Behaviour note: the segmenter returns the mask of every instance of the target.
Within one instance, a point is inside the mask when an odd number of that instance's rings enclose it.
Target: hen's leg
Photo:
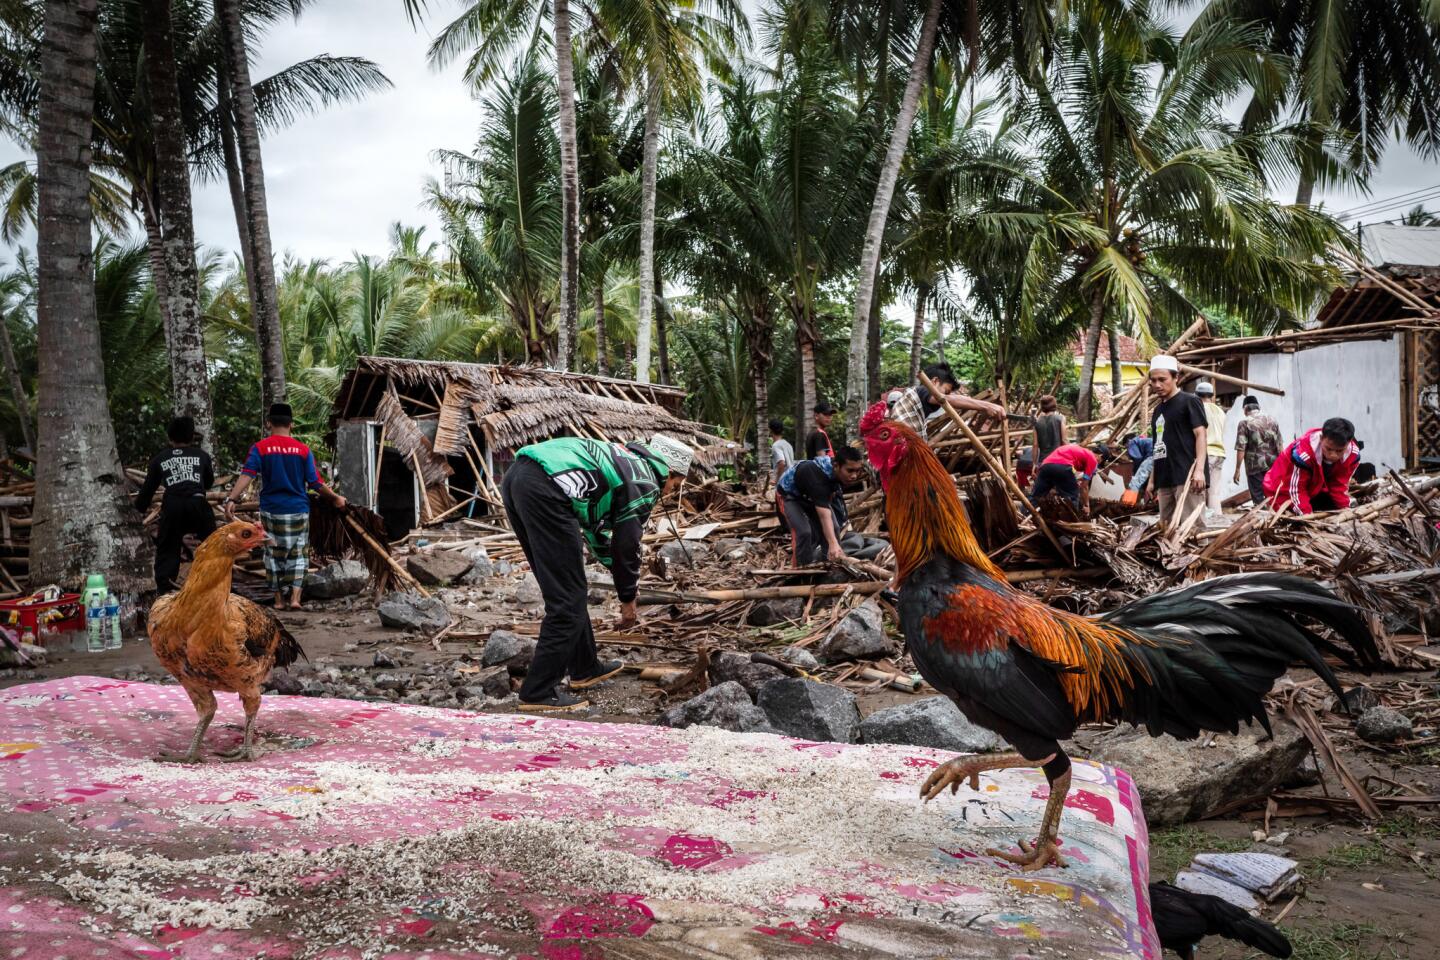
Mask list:
[[[987,756],[972,756],[955,758],[943,764],[932,772],[920,789],[923,800],[928,801],[940,795],[948,785],[952,794],[957,792],[961,783],[968,780],[971,790],[979,790],[979,773],[993,770],[1034,766],[1033,762],[1014,752]]]
[[[200,763],[203,737],[214,716],[216,709],[216,702],[212,691],[207,690],[193,690],[186,688],[187,693],[192,701],[198,715],[198,720],[189,749],[186,753],[179,754],[162,751],[155,759],[162,762]]]
[[[986,851],[988,855],[995,856],[1020,865],[1026,873],[1052,865],[1065,868],[1066,864],[1059,852],[1058,826],[1071,783],[1070,760],[1062,751],[1044,763],[1043,769],[1050,784],[1050,793],[1044,813],[1038,837],[1033,845],[1024,840],[1017,841],[1022,853],[1017,854],[991,849]]]
[[[229,752],[218,754],[219,758],[227,762],[254,760],[253,745],[253,734],[255,722],[260,705],[260,696],[258,692],[247,692],[240,695],[245,710],[246,716],[242,745],[234,750]]]

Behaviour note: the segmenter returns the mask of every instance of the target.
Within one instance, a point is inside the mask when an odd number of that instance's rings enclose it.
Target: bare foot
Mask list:
[[[300,602],[296,601],[291,603],[288,608],[293,611],[300,611],[304,609],[304,608]]]

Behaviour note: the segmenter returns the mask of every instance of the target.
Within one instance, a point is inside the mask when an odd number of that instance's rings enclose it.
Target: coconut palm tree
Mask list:
[[[551,22],[559,127],[561,230],[557,316],[557,365],[564,370],[572,367],[578,324],[578,303],[580,268],[580,220],[579,173],[573,29],[569,0],[467,0],[467,9],[438,33],[429,50],[431,62],[440,67],[467,56],[465,79],[478,86],[488,82],[522,43],[533,47],[533,38],[540,33],[545,19]],[[406,11],[414,23],[427,6],[426,0],[403,0]]]
[[[551,358],[549,343],[557,331],[556,300],[563,236],[561,190],[557,189],[555,175],[562,163],[554,125],[558,101],[540,58],[526,55],[501,82],[485,104],[486,118],[474,156],[452,151],[438,154],[456,176],[449,189],[432,182],[428,189],[430,206],[440,214],[455,262],[483,308],[506,318],[523,337],[526,359],[540,364]]]
[[[1225,22],[1251,22],[1263,31],[1265,47],[1294,66],[1257,84],[1246,122],[1257,128],[1273,123],[1276,117],[1292,112],[1316,124],[1316,134],[1307,140],[1296,203],[1309,204],[1317,181],[1326,180],[1323,128],[1333,126],[1353,137],[1363,166],[1374,167],[1393,135],[1401,137],[1430,159],[1440,155],[1440,5],[1414,0],[1207,0],[1196,27]]]
[[[32,402],[17,357],[11,330],[13,326],[26,325],[33,333],[33,323],[29,318],[33,317],[35,296],[35,282],[34,269],[24,248],[18,251],[16,269],[0,277],[0,356],[3,360],[17,426],[24,444],[33,455],[36,448],[34,435]]]
[[[148,588],[151,545],[127,497],[106,398],[91,256],[90,157],[92,98],[77,94],[95,89],[98,0],[50,0],[45,9],[37,134],[40,220],[38,234],[39,423],[30,573],[35,582],[77,586],[85,572],[103,571],[117,593],[135,595]]]
[[[1313,131],[1308,125],[1246,133],[1225,117],[1225,104],[1270,69],[1256,27],[1226,23],[1197,24],[1182,39],[1138,16],[1118,21],[1099,5],[1075,4],[1058,30],[1053,59],[1045,69],[1019,87],[996,141],[981,153],[962,149],[952,158],[955,187],[971,198],[976,211],[962,214],[957,226],[976,261],[1025,262],[1024,299],[1038,303],[1053,285],[1063,291],[1057,310],[1086,318],[1078,414],[1088,420],[1095,355],[1107,321],[1150,335],[1154,321],[1182,327],[1203,305],[1224,307],[1263,328],[1303,314],[1313,298],[1339,280],[1324,259],[1328,245],[1350,242],[1338,224],[1325,214],[1278,204],[1268,198],[1267,179],[1292,173],[1296,145]]]

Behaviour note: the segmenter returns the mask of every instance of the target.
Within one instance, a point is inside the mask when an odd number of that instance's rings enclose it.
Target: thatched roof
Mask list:
[[[463,454],[472,423],[478,426],[486,444],[493,449],[512,449],[560,435],[580,435],[620,441],[643,440],[657,433],[670,434],[696,447],[698,460],[707,466],[734,460],[742,447],[717,435],[706,426],[680,417],[685,391],[680,388],[525,367],[361,357],[342,383],[334,409],[334,420],[373,418],[389,421],[396,411],[380,403],[393,389],[438,420],[434,442],[426,444],[436,459]]]

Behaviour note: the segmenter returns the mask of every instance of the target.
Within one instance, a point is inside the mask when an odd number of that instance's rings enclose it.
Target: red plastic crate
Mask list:
[[[85,613],[81,600],[81,594],[67,592],[54,601],[41,601],[24,598],[0,602],[0,623],[9,626],[17,633],[22,633],[27,626],[38,639],[41,632],[41,617],[57,632],[85,629]]]

